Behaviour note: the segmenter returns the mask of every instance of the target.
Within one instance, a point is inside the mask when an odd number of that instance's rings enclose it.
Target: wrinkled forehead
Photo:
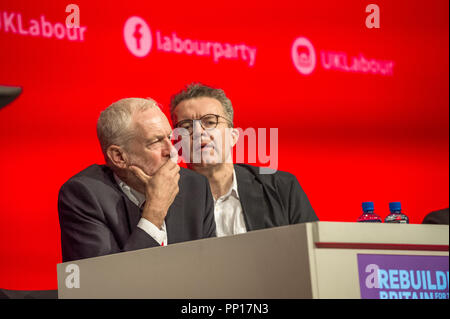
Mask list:
[[[177,105],[173,113],[174,119],[177,123],[178,122],[185,119],[197,119],[207,114],[215,114],[219,115],[224,116],[224,110],[222,104],[217,99],[209,97],[198,97],[195,98],[184,100]]]
[[[133,114],[131,126],[135,131],[139,135],[149,138],[155,135],[164,134],[168,134],[171,132],[171,128],[167,118],[164,114],[158,107],[153,107],[155,108],[150,108],[143,111],[138,111]]]

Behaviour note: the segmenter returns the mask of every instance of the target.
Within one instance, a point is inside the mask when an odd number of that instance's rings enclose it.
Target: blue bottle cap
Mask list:
[[[363,211],[373,211],[374,209],[374,203],[372,202],[364,202],[363,201],[362,206]]]
[[[389,206],[390,211],[401,211],[401,202],[391,202],[390,201]]]

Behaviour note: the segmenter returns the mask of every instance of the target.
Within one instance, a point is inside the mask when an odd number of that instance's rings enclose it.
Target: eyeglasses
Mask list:
[[[174,125],[177,128],[181,128],[186,129],[189,133],[191,135],[193,134],[193,130],[194,122],[199,120],[201,125],[204,130],[208,130],[215,129],[217,126],[219,122],[219,118],[226,120],[224,121],[230,125],[231,125],[231,122],[226,118],[222,116],[214,114],[207,114],[198,119],[189,119],[178,122]]]

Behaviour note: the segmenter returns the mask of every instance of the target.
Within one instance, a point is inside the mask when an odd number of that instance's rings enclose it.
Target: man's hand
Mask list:
[[[139,167],[132,165],[129,168],[145,186],[146,201],[143,210],[142,217],[148,220],[160,229],[162,226],[169,208],[179,191],[178,183],[180,176],[179,174],[180,168],[173,160],[167,160],[154,175],[150,176],[143,172]]]

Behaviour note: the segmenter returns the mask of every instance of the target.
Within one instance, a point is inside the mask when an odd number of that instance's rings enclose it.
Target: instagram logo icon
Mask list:
[[[300,73],[304,75],[308,75],[312,73],[315,68],[316,64],[316,56],[314,48],[311,42],[307,38],[303,37],[299,37],[295,39],[292,45],[291,51],[291,55],[293,63],[296,68]]]
[[[130,52],[134,55],[138,57],[145,57],[150,52],[152,45],[152,38],[150,29],[148,25],[145,20],[136,16],[134,16],[127,19],[124,26],[123,32],[125,43]]]

